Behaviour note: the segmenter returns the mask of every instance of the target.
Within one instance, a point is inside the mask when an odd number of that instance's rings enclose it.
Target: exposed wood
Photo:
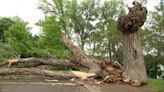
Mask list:
[[[101,67],[103,70],[104,77],[103,78],[103,82],[111,83],[119,81],[122,81],[123,80],[123,76],[122,75],[123,71],[122,67],[119,67],[121,66],[116,63],[112,62],[103,62],[101,66]]]
[[[9,63],[5,61],[1,63],[0,62],[0,67],[2,67],[8,64]]]
[[[75,78],[79,78],[83,80],[84,80],[90,77],[95,76],[93,73],[89,73],[77,71],[56,71],[44,70],[36,68],[0,68],[0,75],[4,75],[11,74],[15,75],[16,74],[28,74],[26,73],[30,74],[29,73],[34,75],[38,75],[51,77],[55,79],[68,79]]]
[[[133,4],[135,6],[131,7],[128,7],[129,11],[128,15],[119,17],[117,26],[119,31],[122,32],[123,36],[122,39],[123,43],[123,47],[124,63],[123,61],[125,71],[124,72],[124,80],[125,82],[129,82],[132,86],[139,86],[146,83],[147,81],[147,77],[142,52],[140,41],[140,39],[138,33],[139,28],[143,25],[146,20],[147,15],[147,11],[146,7],[142,7],[142,6],[139,2],[133,1],[132,5]]]
[[[9,60],[6,62],[2,62],[0,65],[0,66],[4,66],[4,65],[8,64],[8,68],[9,67],[14,64],[22,63],[26,63],[27,65],[28,67],[28,65],[31,66],[36,66],[34,67],[41,65],[57,65],[72,66],[78,66],[73,63],[69,62],[69,60],[63,60],[55,59],[51,59],[37,58],[20,58],[18,59],[13,59]]]
[[[3,73],[3,75],[10,74],[14,74],[12,75],[17,74],[25,74],[30,73],[36,75],[47,76],[52,77],[56,79],[68,79],[76,77],[77,76],[72,73],[73,72],[59,71],[55,71],[43,70],[36,68],[1,68],[0,71],[1,76]]]
[[[76,64],[85,66],[89,68],[89,71],[88,72],[92,74],[92,77],[97,78],[95,77],[100,77],[105,78],[105,81],[103,82],[114,82],[122,80],[122,74],[123,70],[120,64],[119,66],[117,63],[111,62],[102,61],[94,58],[91,58],[84,53],[80,48],[72,43],[71,40],[70,41],[67,37],[66,38],[64,34],[62,34],[62,41],[64,44],[66,46],[72,51],[73,55],[71,61]],[[105,76],[109,76],[108,78]]]
[[[91,73],[89,73],[77,71],[56,71],[44,70],[36,68],[0,68],[0,75],[13,74],[13,75],[16,74],[28,74],[26,73],[30,74],[29,73],[31,74],[45,76],[53,77],[55,79],[67,79],[76,78],[87,79],[88,77],[95,76]]]
[[[66,35],[62,34],[62,38],[61,39],[65,46],[66,46],[72,51],[73,55],[71,61],[76,64],[85,66],[89,68],[90,69],[89,72],[91,73],[95,73],[96,76],[95,77],[100,75],[100,74],[102,71],[101,67],[97,64],[95,63],[98,62],[102,62],[102,61],[88,57],[79,47],[73,44],[73,42],[66,37],[64,36]]]

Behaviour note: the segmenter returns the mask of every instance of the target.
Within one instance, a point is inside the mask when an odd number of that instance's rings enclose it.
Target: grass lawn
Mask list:
[[[149,78],[148,82],[148,86],[153,89],[158,90],[160,92],[164,92],[164,80],[160,80]]]

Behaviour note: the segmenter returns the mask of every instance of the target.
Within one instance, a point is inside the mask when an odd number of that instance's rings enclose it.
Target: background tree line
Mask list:
[[[40,26],[41,30],[39,34],[34,36],[30,32],[30,27],[28,27],[28,23],[24,21],[18,17],[10,17],[12,18],[4,17],[0,17],[0,61],[2,62],[8,59],[13,58],[26,58],[30,57],[49,58],[56,58],[67,59],[71,57],[71,53],[68,48],[63,45],[60,40],[61,33],[63,32],[89,55],[93,57],[98,57],[96,58],[103,59],[113,61],[117,61],[122,63],[123,59],[122,50],[121,38],[121,34],[117,31],[116,25],[117,27],[117,20],[118,16],[124,15],[126,11],[125,8],[125,1],[121,0],[84,0],[80,1],[76,0],[40,0],[39,6],[38,8],[44,12],[45,18],[40,20],[36,25]],[[164,26],[163,28],[164,22],[164,4],[162,0],[161,1],[152,13],[150,13],[148,19],[147,23],[144,27],[140,29],[140,33],[142,38],[143,50],[148,76],[152,78],[157,78],[157,76],[164,77],[164,71],[161,70],[160,66],[164,65]]]

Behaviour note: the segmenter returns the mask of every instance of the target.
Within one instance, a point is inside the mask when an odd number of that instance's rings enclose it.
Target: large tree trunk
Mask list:
[[[145,68],[144,61],[142,53],[140,41],[138,33],[139,28],[143,25],[146,20],[147,12],[147,11],[146,7],[142,7],[142,6],[139,2],[133,1],[133,3],[132,3],[134,6],[130,8],[129,6],[128,10],[129,8],[129,12],[128,15],[119,17],[118,22],[118,30],[122,32],[123,36],[122,40],[123,42],[123,46],[124,62],[124,70],[125,68],[124,75],[124,81],[129,82],[133,85],[135,86],[143,84],[145,84],[147,81],[146,69]]]
[[[141,81],[142,83],[146,83],[147,81],[147,77],[145,68],[144,61],[141,48],[140,41],[138,34],[138,31],[136,31],[132,33],[124,33],[123,36],[123,50],[124,60],[123,64],[124,62],[125,73],[124,71],[125,80],[128,81],[132,80],[133,81],[138,80],[136,81]]]

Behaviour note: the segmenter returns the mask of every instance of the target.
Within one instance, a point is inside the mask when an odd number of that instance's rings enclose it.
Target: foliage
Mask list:
[[[92,55],[97,56],[97,57],[102,56],[106,59],[108,59],[112,60],[112,58],[116,59],[115,55],[114,57],[114,53],[118,51],[121,46],[119,40],[119,33],[115,33],[116,27],[116,18],[124,12],[123,8],[124,4],[125,3],[121,0],[112,0],[108,1],[92,0],[84,0],[80,1],[74,0],[62,0],[58,1],[54,0],[48,1],[49,0],[44,0],[40,2],[39,10],[40,8],[44,13],[48,15],[55,16],[55,19],[58,20],[60,26],[62,30],[63,31],[74,41],[83,49],[81,50],[87,50],[88,54]]]
[[[1,52],[0,57],[0,62],[2,62],[6,60],[7,59],[11,58],[15,58],[17,55],[17,53],[9,46],[8,45],[1,42],[0,43],[0,54]]]
[[[8,30],[9,28],[9,27],[13,26],[11,25],[15,23],[14,22],[11,18],[4,17],[0,17],[0,40],[2,40],[3,42],[4,38],[4,32]]]
[[[69,0],[49,0],[51,1],[47,0],[40,0],[39,5],[39,7],[38,8],[42,10],[44,13],[44,14],[54,16],[60,25],[58,26],[60,26],[62,31],[64,31],[69,37],[69,32],[66,26],[67,26],[67,22],[69,19],[67,16],[67,11],[66,13],[67,6],[66,5],[68,1]]]
[[[115,30],[117,30],[116,25],[117,27],[116,22],[116,20],[118,16],[123,14],[124,10],[123,9],[124,2],[120,0],[112,0],[110,1],[105,1],[102,6],[99,7],[100,12],[99,10],[98,15],[99,13],[98,21],[99,21],[96,25],[97,29],[94,33],[92,39],[93,40],[94,40],[92,44],[94,45],[94,49],[93,48],[94,53],[98,53],[99,52],[100,56],[104,56],[105,54],[106,58],[107,59],[108,59],[112,61],[115,60],[119,60],[116,57],[116,53],[120,51],[118,50],[122,50],[118,48],[122,47],[121,46],[120,43],[120,35],[118,31]],[[98,49],[98,51],[94,50],[96,48]]]
[[[162,78],[163,73],[164,71],[162,71],[160,65],[163,64],[164,57],[160,56],[156,57],[158,56],[147,55],[143,58],[145,59],[146,67],[147,72],[149,77],[152,78],[156,78],[157,80],[157,76]]]
[[[49,70],[52,70],[65,71],[73,70],[76,71],[74,70],[78,71],[79,69],[75,67],[69,66],[62,66],[58,65],[56,66],[52,65],[54,66],[49,66]]]
[[[153,19],[154,17],[152,29],[153,30],[156,32],[153,32],[152,36],[151,39],[152,37],[151,46],[157,50],[156,53],[158,56],[164,55],[164,25],[163,27],[164,23],[164,16],[163,18],[164,12],[160,11],[162,9],[159,7],[156,8],[157,12],[156,10],[153,14]]]
[[[150,20],[148,20],[149,24],[148,27],[145,28],[141,30],[142,43],[144,46],[144,53],[146,54],[145,57],[145,61],[147,68],[148,76],[152,78],[158,78],[156,77],[162,75],[162,71],[160,67],[159,66],[159,65],[163,65],[164,64],[163,60],[164,61],[163,55],[164,55],[164,26],[163,28],[164,22],[164,16],[163,18],[164,13],[162,7],[163,5],[161,4],[157,6],[156,6],[155,10],[152,12],[152,16],[149,16]]]
[[[69,50],[65,48],[65,47],[60,40],[61,38],[61,30],[58,22],[56,21],[54,16],[47,16],[42,22],[42,33],[40,38],[42,49],[43,49],[47,50],[50,55],[55,55],[56,58],[69,58],[70,52],[69,54]]]
[[[1,26],[2,27],[0,27],[2,31],[1,32],[3,31],[3,34],[0,34],[3,36],[2,41],[0,44],[0,49],[1,47],[0,51],[1,55],[0,56],[0,61],[4,61],[11,58],[25,57],[29,57],[33,55],[32,54],[30,50],[31,50],[32,46],[32,39],[31,39],[32,37],[30,32],[28,32],[29,28],[27,26],[27,22],[25,22],[21,19],[18,17],[14,17],[10,18],[4,17],[5,18],[1,18],[0,22]]]
[[[30,57],[27,55],[31,55],[27,53],[31,52],[30,51],[32,46],[32,39],[31,39],[32,37],[30,32],[28,32],[28,28],[26,27],[26,23],[22,20],[19,18],[14,18],[16,19],[12,19],[16,22],[10,27],[9,27],[8,31],[5,31],[4,33],[4,37],[5,43],[11,47],[15,52],[15,54],[16,52],[18,56],[23,57]]]

